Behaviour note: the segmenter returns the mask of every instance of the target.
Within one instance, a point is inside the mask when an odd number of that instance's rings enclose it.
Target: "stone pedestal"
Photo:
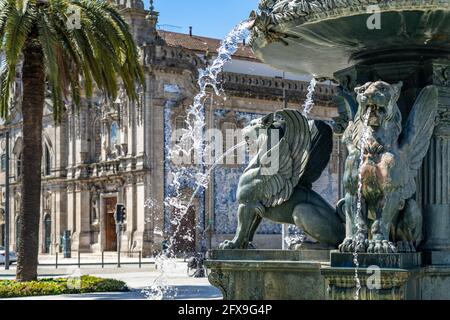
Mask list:
[[[376,254],[358,254],[358,261],[361,267],[356,270],[353,261],[353,255],[336,252],[331,252],[330,266],[321,267],[321,275],[325,278],[327,289],[326,298],[332,300],[355,300],[356,288],[356,273],[360,282],[361,288],[359,292],[359,299],[364,300],[421,300],[450,299],[450,267],[448,263],[450,255],[444,253],[438,254],[434,252],[418,253]],[[443,265],[437,266],[426,265],[433,258],[435,263],[439,262]]]
[[[325,299],[325,281],[319,270],[329,260],[329,250],[294,251],[278,250],[214,250],[208,252],[205,265],[208,269],[209,282],[221,290],[225,300],[279,300],[283,299],[294,300],[316,300]]]
[[[403,269],[384,269],[380,272],[379,287],[376,288],[373,283],[374,271],[369,268],[358,268],[357,273],[361,286],[358,298],[360,300],[403,300],[407,299],[408,291],[408,281],[411,277],[411,271]],[[325,267],[321,269],[321,274],[326,280],[327,286],[326,299],[331,300],[356,300],[355,296],[357,291],[356,282],[356,272],[355,268],[341,268]]]
[[[395,300],[416,299],[418,294],[418,279],[419,269],[422,263],[422,255],[418,253],[373,254],[363,253],[357,255],[359,268],[355,268],[353,253],[348,253],[332,252],[330,256],[330,266],[321,268],[321,274],[325,278],[327,286],[327,299],[334,300],[354,300],[357,292],[357,278],[361,286],[358,298],[362,300]]]
[[[348,300],[354,300],[357,288],[356,274],[361,286],[359,293],[359,300],[417,300],[450,299],[450,266],[446,261],[450,260],[450,255],[431,253],[364,254],[358,254],[359,269],[354,268],[353,254],[324,250],[303,250],[299,251],[279,250],[213,250],[208,252],[205,265],[208,269],[210,283],[220,289],[225,300]],[[442,265],[424,265],[430,258],[437,262],[442,262]]]

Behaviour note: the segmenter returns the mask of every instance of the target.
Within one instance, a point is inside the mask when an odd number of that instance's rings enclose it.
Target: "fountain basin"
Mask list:
[[[320,270],[323,265],[327,265],[329,258],[329,250],[306,250],[298,251],[276,250],[210,250],[204,263],[208,270],[209,282],[221,290],[225,300],[312,300],[325,299],[326,287],[324,277],[320,274]]]
[[[344,1],[351,4],[336,4],[332,7],[314,9],[302,8],[300,3],[290,5],[282,9],[280,4],[287,1],[278,1],[279,7],[262,7],[262,13],[256,20],[252,35],[252,46],[257,57],[269,64],[284,70],[296,73],[308,73],[320,77],[333,78],[334,71],[344,69],[360,62],[404,61],[409,59],[440,58],[450,58],[450,5],[448,1],[438,0],[416,1],[412,0],[372,1],[351,1]],[[370,19],[374,14],[373,10],[368,13],[368,6],[375,4],[379,7],[379,28],[369,29],[368,22],[374,22]],[[319,1],[308,1],[313,4]]]
[[[212,250],[207,253],[207,258],[204,263],[208,270],[208,276],[210,283],[221,290],[224,300],[353,300],[356,288],[355,273],[352,254],[343,255],[336,251],[322,250]],[[357,270],[361,284],[360,299],[365,300],[450,299],[450,293],[447,289],[450,285],[450,269],[449,265],[435,266],[423,266],[420,253],[400,253],[396,254],[359,254],[360,266]],[[374,277],[378,277],[379,287],[375,287]]]

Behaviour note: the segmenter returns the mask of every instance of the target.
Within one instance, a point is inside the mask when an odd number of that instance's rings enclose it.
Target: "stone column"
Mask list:
[[[71,244],[72,250],[76,250],[76,249],[78,245],[78,239],[77,230],[78,232],[76,221],[76,210],[75,183],[68,183],[67,188],[67,230],[71,231]]]
[[[126,235],[127,241],[129,248],[127,249],[132,249],[136,251],[141,249],[139,237],[135,232],[137,227],[137,223],[136,218],[137,220],[136,209],[137,209],[135,185],[133,176],[126,176],[126,181],[124,187],[125,192],[124,202],[126,207],[127,213],[126,224],[127,222],[126,229]],[[134,242],[137,244],[134,247]]]
[[[136,231],[134,233],[134,239],[138,241],[138,246],[140,243],[140,249],[143,251],[144,255],[148,255],[150,253],[152,244],[148,237],[147,228],[148,225],[146,212],[147,210],[144,205],[146,200],[145,195],[145,179],[144,175],[140,175],[136,177],[136,182],[133,188],[135,193],[134,198],[134,202],[136,205],[134,206],[135,214],[135,218],[137,223],[136,227]]]
[[[75,154],[76,148],[75,143],[76,139],[75,130],[75,113],[73,112],[72,107],[69,107],[67,113],[67,129],[68,133],[67,135],[68,139],[67,156],[67,163],[66,163],[69,168],[69,172],[68,173],[69,177],[73,177],[74,173],[73,174],[73,169],[75,166]]]
[[[165,135],[164,131],[165,125],[165,121],[169,121],[164,116],[165,101],[163,93],[160,90],[160,86],[155,75],[151,74],[146,79],[145,109],[148,110],[148,125],[144,131],[146,152],[148,165],[148,169],[144,177],[143,192],[143,196],[144,201],[148,201],[149,206],[143,208],[143,214],[142,218],[148,221],[143,225],[144,239],[143,247],[148,249],[144,251],[156,250],[160,250],[163,238],[164,222],[164,189],[165,177],[164,164],[165,146],[164,139]]]
[[[438,123],[435,129],[434,133],[428,153],[424,161],[422,176],[422,194],[424,214],[425,236],[424,249],[427,251],[450,251],[450,166],[449,162],[450,158],[450,88],[440,87],[440,107]],[[450,263],[450,255],[447,259],[442,254],[432,253],[430,262],[434,264]],[[446,259],[442,262],[442,258]]]
[[[72,250],[77,251],[86,252],[90,251],[90,195],[89,190],[87,185],[77,183],[75,186],[75,190],[73,190],[69,196],[69,201],[73,202],[69,204],[69,209],[71,209],[71,212],[74,223],[72,231],[73,232],[72,241]]]
[[[76,172],[76,176],[81,178],[86,176],[87,172],[85,165],[88,160],[89,154],[88,134],[87,130],[88,124],[88,116],[89,114],[87,106],[83,104],[80,108],[79,114],[77,116],[78,120],[76,130],[76,155],[75,153],[77,169]]]

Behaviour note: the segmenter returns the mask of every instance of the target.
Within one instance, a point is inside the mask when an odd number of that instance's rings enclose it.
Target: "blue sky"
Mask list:
[[[252,10],[257,8],[259,0],[154,0],[155,9],[160,12],[159,24],[161,29],[177,32],[188,33],[189,26],[193,26],[193,33],[197,35],[219,38],[223,38],[237,23],[247,18]],[[150,0],[144,0],[147,8]]]

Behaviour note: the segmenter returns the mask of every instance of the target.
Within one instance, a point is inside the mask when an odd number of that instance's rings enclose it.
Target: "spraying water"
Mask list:
[[[354,297],[355,300],[359,300],[359,295],[361,288],[361,284],[358,273],[359,264],[358,260],[358,256],[357,247],[365,241],[365,236],[364,236],[366,227],[362,215],[362,170],[364,159],[364,151],[368,141],[369,135],[370,129],[369,131],[368,123],[371,111],[369,106],[363,118],[363,130],[361,134],[360,147],[360,157],[358,179],[357,203],[356,220],[356,224],[357,230],[356,237],[355,250],[353,254],[353,261],[355,265],[355,271],[356,291]]]
[[[166,197],[164,204],[166,209],[175,213],[170,223],[175,226],[164,252],[156,257],[155,263],[160,273],[151,287],[144,291],[148,298],[158,300],[168,297],[175,297],[177,292],[169,286],[166,280],[165,273],[169,268],[177,268],[174,260],[175,254],[174,250],[183,217],[187,214],[197,194],[208,186],[210,176],[215,167],[229,154],[245,144],[245,141],[231,148],[217,159],[205,174],[204,169],[206,164],[204,159],[205,149],[204,139],[205,119],[204,102],[207,97],[207,87],[212,88],[217,95],[222,95],[221,91],[218,87],[218,77],[226,63],[231,60],[232,56],[237,50],[239,45],[248,35],[248,31],[252,24],[252,21],[244,21],[235,27],[222,42],[217,57],[207,68],[200,70],[198,82],[199,92],[194,98],[193,104],[187,109],[186,127],[183,131],[178,144],[169,149],[167,159],[170,160],[179,157],[180,153],[185,154],[194,154],[195,169],[183,167],[176,172],[172,172],[173,179],[170,187],[175,190],[173,195]],[[195,184],[195,190],[187,203],[183,201],[183,194],[182,190],[183,180],[193,180]],[[195,240],[187,233],[182,239],[189,241]],[[185,146],[190,146],[186,151]]]
[[[316,79],[313,77],[310,82],[309,87],[308,85],[306,99],[303,106],[303,112],[302,112],[305,117],[308,118],[309,114],[313,108],[314,106],[314,94],[317,83]]]

